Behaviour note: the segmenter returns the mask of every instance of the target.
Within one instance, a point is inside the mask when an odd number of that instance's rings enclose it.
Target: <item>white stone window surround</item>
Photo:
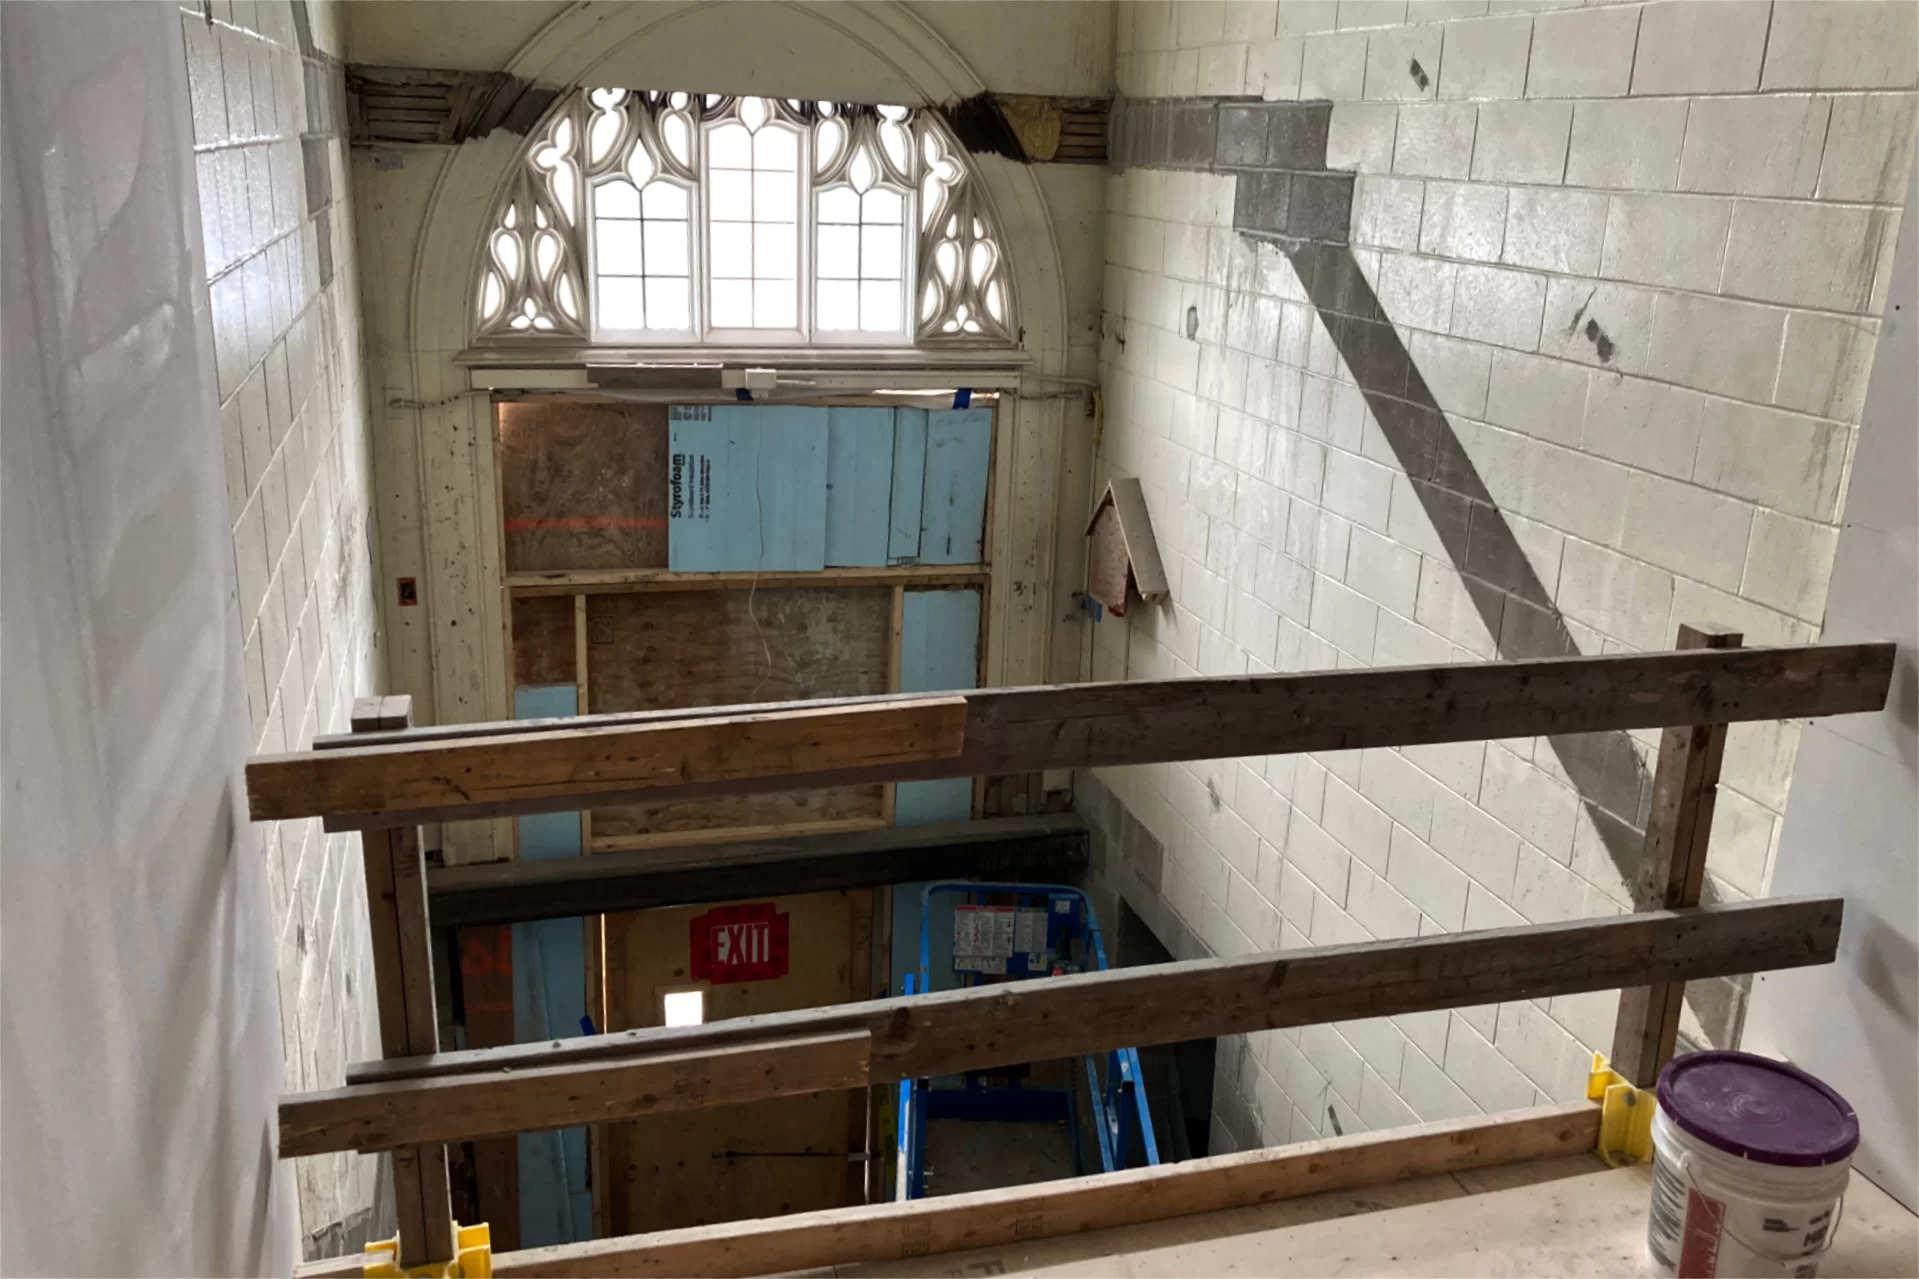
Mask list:
[[[561,352],[587,347],[675,349],[853,347],[894,350],[1013,346],[1019,333],[1012,280],[993,212],[963,149],[933,112],[913,108],[675,92],[585,89],[563,95],[532,134],[498,198],[479,252],[473,293],[474,345]],[[745,190],[767,199],[786,171],[799,187],[790,225],[777,212],[740,203]],[[684,260],[672,245],[683,207]],[[793,224],[790,261],[777,232]],[[789,304],[780,283],[793,279]]]

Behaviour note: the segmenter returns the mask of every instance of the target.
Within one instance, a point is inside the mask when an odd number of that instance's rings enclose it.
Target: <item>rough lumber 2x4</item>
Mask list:
[[[1598,1140],[1599,1108],[1590,1102],[1577,1102],[1202,1158],[1172,1164],[933,1198],[818,1211],[496,1254],[492,1266],[496,1276],[743,1276],[862,1262],[881,1262],[1106,1229],[1274,1202],[1309,1195],[1590,1151]],[[362,1259],[357,1255],[300,1265],[295,1279],[358,1279]]]
[[[1894,646],[1869,643],[1689,651],[1261,676],[975,690],[954,695],[964,703],[963,747],[955,752],[845,760],[820,752],[792,757],[785,773],[754,764],[676,780],[655,774],[621,783],[614,774],[555,779],[547,761],[580,747],[541,745],[621,730],[641,737],[689,722],[685,712],[654,712],[547,722],[463,726],[390,735],[376,747],[330,739],[309,754],[263,758],[247,766],[255,819],[321,815],[331,830],[565,810],[624,798],[652,802],[704,795],[1035,772],[1042,770],[1831,715],[1881,709],[1890,684]],[[802,705],[828,723],[856,718],[902,699],[881,697],[709,711],[735,724]],[[459,787],[413,788],[405,777],[452,777],[462,748],[477,740],[498,744],[491,777],[458,775]],[[335,773],[356,775],[369,790],[347,798],[331,789]],[[527,786],[528,776],[543,772],[554,784]],[[400,758],[410,758],[405,775],[393,768]]]
[[[776,1040],[489,1075],[484,1086],[473,1086],[478,1077],[469,1076],[449,1089],[441,1079],[412,1079],[291,1096],[280,1102],[280,1155],[290,1157],[341,1149],[376,1151],[423,1141],[419,1132],[438,1133],[433,1140],[489,1137],[786,1095],[866,1087],[871,1053],[870,1036],[861,1028]]]
[[[257,757],[246,766],[251,813],[256,821],[333,814],[359,814],[382,819],[362,823],[371,826],[417,823],[389,820],[393,810],[418,811],[502,800],[567,807],[621,792],[782,776],[821,766],[856,772],[958,756],[964,741],[966,708],[963,697],[918,697],[828,710],[800,704],[767,713],[706,715],[641,726],[599,724],[567,733],[513,733],[442,743],[428,750],[405,744]]]
[[[1726,744],[1727,726],[1719,724],[1667,728],[1657,758],[1642,861],[1631,889],[1637,910],[1674,909],[1698,905],[1702,893],[1716,793]],[[1661,1069],[1675,1052],[1684,994],[1683,981],[1622,990],[1610,1064],[1624,1076],[1644,1088],[1653,1086]],[[1682,650],[1738,648],[1743,638],[1737,631],[1680,626],[1677,647]]]
[[[1385,1132],[1328,1139],[1099,1175],[934,1198],[824,1211],[523,1251],[494,1257],[495,1276],[746,1276],[857,1262],[879,1262],[1117,1227],[1542,1157],[1589,1152],[1597,1140],[1599,1109],[1587,1101]]]
[[[468,927],[687,904],[782,896],[951,878],[1059,880],[1086,861],[1087,831],[1080,819],[1070,813],[909,827],[886,827],[761,839],[724,845],[694,845],[546,860],[515,860],[433,869],[427,874],[434,925]]]
[[[426,897],[425,869],[416,827],[398,827],[361,833],[375,979],[375,992],[384,1052],[390,1058],[438,1051],[438,1033]],[[408,1267],[452,1258],[454,1243],[447,1159],[442,1144],[395,1148],[392,1161],[400,1262]],[[350,723],[356,733],[406,728],[412,718],[410,697],[390,696],[358,699],[351,708]]]
[[[695,590],[764,590],[782,587],[843,587],[905,585],[920,587],[974,585],[988,582],[991,570],[983,566],[909,565],[880,568],[782,572],[675,572],[665,569],[537,570],[506,573],[504,583],[517,599],[545,595],[676,592]]]
[[[1434,937],[1327,947],[1100,972],[742,1018],[700,1027],[662,1028],[352,1066],[347,1089],[283,1099],[281,1112],[299,1115],[296,1153],[369,1148],[360,1091],[373,1084],[417,1080],[405,1110],[388,1115],[379,1131],[382,1146],[478,1135],[472,1115],[486,1113],[486,1133],[594,1121],[606,1116],[585,1102],[571,1111],[546,1099],[522,1111],[493,1101],[496,1092],[518,1096],[548,1073],[664,1052],[691,1056],[758,1043],[774,1058],[782,1052],[766,1042],[858,1031],[871,1035],[870,1083],[1028,1062],[1041,1044],[1047,1057],[1069,1057],[1125,1045],[1145,1046],[1182,1040],[1830,962],[1836,949],[1843,906],[1839,899],[1801,899],[1721,906]],[[704,1104],[752,1099],[745,1089],[725,1097],[709,1091]]]

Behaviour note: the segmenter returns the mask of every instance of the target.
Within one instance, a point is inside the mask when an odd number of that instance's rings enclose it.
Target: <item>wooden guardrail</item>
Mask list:
[[[444,1142],[1018,1062],[1044,1041],[1052,1055],[1621,987],[1615,1065],[1642,1084],[1672,1055],[1684,981],[1831,961],[1843,911],[1837,898],[1698,907],[1726,723],[1874,711],[1885,705],[1895,653],[1891,643],[1740,649],[1737,634],[1684,626],[1675,652],[1234,678],[1094,684],[410,730],[404,697],[356,704],[353,735],[248,764],[249,798],[255,820],[321,816],[330,829],[362,828],[385,1061],[350,1067],[346,1088],[282,1099],[281,1155],[393,1148],[403,1265],[452,1256]],[[573,809],[589,804],[1164,761],[1650,728],[1665,727],[1634,916],[1120,970],[663,1029],[460,1053],[438,1053],[424,873],[416,823]],[[743,1273],[772,1257],[786,1267],[885,1254],[904,1204],[802,1227],[749,1222],[678,1250],[640,1239],[502,1255],[495,1273]],[[1055,1183],[951,1208],[956,1247],[984,1222],[1020,1221],[1021,1205],[1081,1192]],[[1280,1153],[1266,1159],[1190,1172],[1214,1199],[1234,1200],[1232,1181],[1294,1167]],[[1565,1133],[1564,1116],[1543,1116],[1527,1133]],[[1091,1188],[1084,1194],[1108,1209],[1134,1201]],[[791,1255],[745,1245],[805,1239]]]
[[[610,715],[374,735],[361,744],[334,740],[313,751],[258,757],[247,765],[249,799],[255,820],[323,816],[329,829],[368,828],[576,809],[582,805],[861,783],[994,775],[1059,769],[1804,717],[1875,709],[1883,704],[1894,655],[1891,644],[1848,644],[1692,651],[1258,676],[972,690],[931,698],[908,695],[705,711]]]
[[[1805,898],[1643,913],[1606,919],[1334,946],[1079,974],[730,1019],[698,1027],[649,1029],[375,1063],[356,1068],[347,1087],[289,1097],[280,1109],[282,1155],[381,1149],[607,1121],[814,1091],[952,1074],[1026,1062],[1043,1042],[1049,1057],[1070,1058],[1123,1045],[1147,1046],[1192,1039],[1828,963],[1836,952],[1843,907],[1838,899]]]
[[[1600,1107],[1581,1101],[1371,1133],[1355,1134],[1027,1185],[682,1228],[495,1254],[492,1269],[496,1277],[628,1276],[669,1279],[786,1273],[853,1263],[885,1263],[959,1250],[1017,1246],[1030,1241],[1265,1204],[1311,1195],[1593,1151],[1600,1126]],[[300,1266],[295,1279],[361,1279],[361,1258],[357,1255]]]

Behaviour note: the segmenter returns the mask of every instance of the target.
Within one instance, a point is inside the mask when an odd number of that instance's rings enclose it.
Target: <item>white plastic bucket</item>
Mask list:
[[[1794,1068],[1744,1053],[1693,1053],[1695,1076],[1719,1066],[1742,1072],[1743,1084],[1708,1083],[1715,1091],[1703,1115],[1697,1088],[1674,1097],[1667,1076],[1688,1059],[1676,1059],[1660,1077],[1660,1107],[1653,1118],[1653,1187],[1648,1229],[1649,1252],[1663,1275],[1689,1279],[1739,1276],[1743,1279],[1812,1279],[1838,1227],[1850,1174],[1850,1157],[1857,1141],[1857,1119],[1835,1092]]]

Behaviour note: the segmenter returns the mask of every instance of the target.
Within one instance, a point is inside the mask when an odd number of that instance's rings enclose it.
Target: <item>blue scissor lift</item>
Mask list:
[[[935,895],[961,895],[954,913],[954,967],[964,987],[1006,980],[1036,980],[1065,973],[1106,970],[1107,963],[1096,914],[1083,891],[1062,885],[935,882],[922,890],[919,973],[904,975],[905,995],[931,989],[931,933]],[[978,1122],[1061,1123],[1076,1175],[1084,1171],[1076,1089],[1028,1086],[1025,1067],[1004,1067],[965,1074],[956,1087],[947,1079],[906,1079],[899,1086],[897,1198],[919,1198],[925,1195],[926,1132],[929,1121],[947,1119]],[[1102,1172],[1129,1167],[1137,1131],[1144,1166],[1160,1162],[1136,1048],[1126,1047],[1082,1058]]]

